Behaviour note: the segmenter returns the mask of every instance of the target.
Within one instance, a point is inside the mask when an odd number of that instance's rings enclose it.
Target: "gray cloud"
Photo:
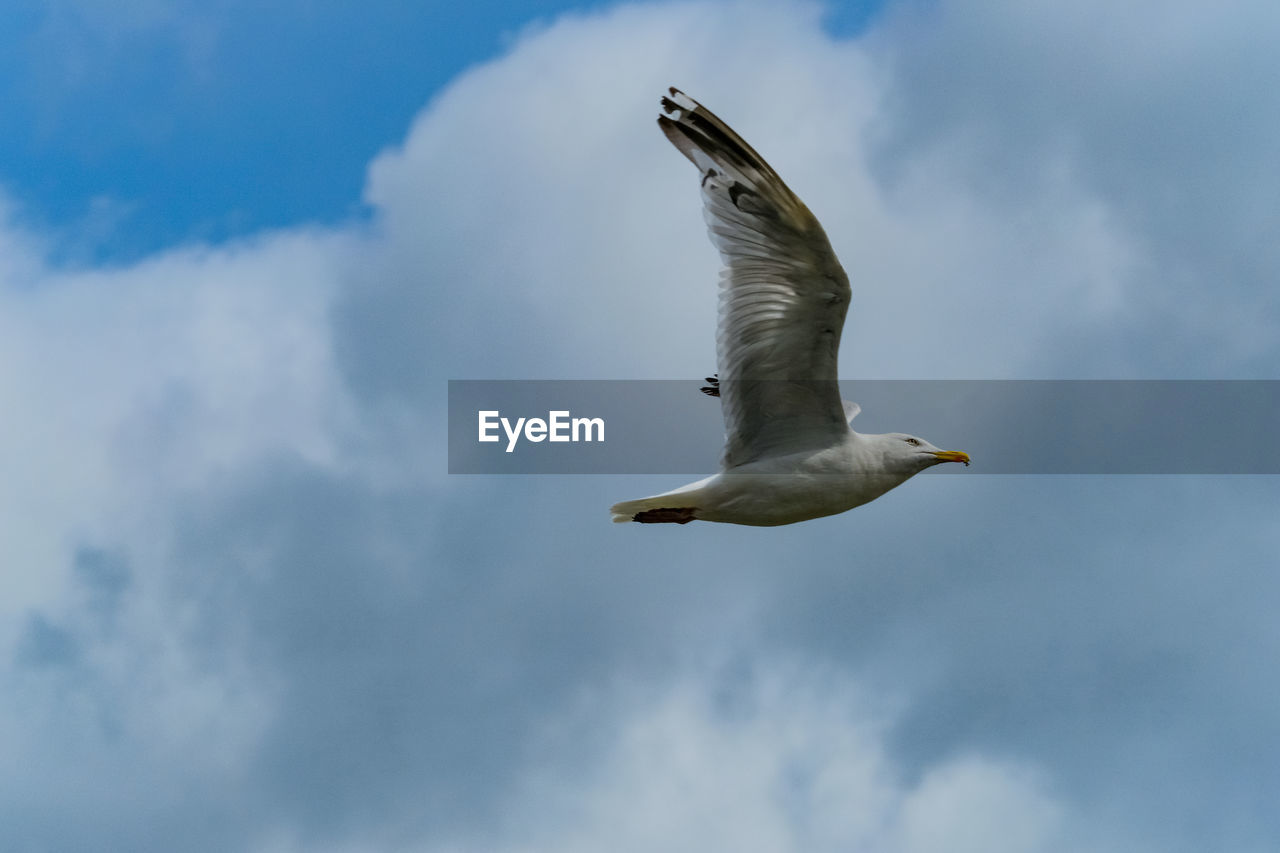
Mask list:
[[[1280,188],[1271,162],[1280,138],[1277,74],[1269,49],[1280,18],[1268,3],[1239,3],[1211,9],[1191,3],[1111,5],[1096,3],[1066,9],[990,2],[924,8],[905,4],[875,38],[890,70],[876,159],[882,179],[894,185],[925,162],[945,163],[952,180],[965,183],[975,199],[1015,220],[1030,216],[1041,230],[1054,228],[1053,217],[1036,200],[1056,197],[1062,180],[1101,204],[1110,228],[1125,236],[1135,263],[1105,324],[1071,330],[1062,348],[1072,351],[1077,376],[1126,369],[1181,377],[1270,376],[1276,360],[1273,329],[1280,311],[1270,279],[1280,257],[1265,233]],[[1042,291],[1053,284],[1037,277],[1024,284]]]
[[[69,666],[77,662],[80,656],[80,649],[77,641],[67,630],[51,622],[42,614],[34,614],[29,619],[17,645],[15,661],[19,666],[40,667]]]

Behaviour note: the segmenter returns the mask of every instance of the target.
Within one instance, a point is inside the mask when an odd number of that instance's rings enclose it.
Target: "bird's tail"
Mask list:
[[[673,523],[684,524],[699,518],[699,505],[705,496],[703,487],[715,478],[710,477],[703,480],[688,484],[675,490],[655,496],[617,503],[611,507],[612,520],[616,523],[634,522],[645,523]]]

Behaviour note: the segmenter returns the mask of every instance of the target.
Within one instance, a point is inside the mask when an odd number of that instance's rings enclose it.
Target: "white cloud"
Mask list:
[[[11,228],[2,239],[26,251],[11,253],[0,287],[0,442],[6,449],[5,488],[0,489],[1,653],[13,663],[0,676],[10,702],[0,717],[0,747],[23,772],[6,782],[0,797],[26,813],[22,831],[69,845],[82,826],[109,824],[139,804],[162,802],[178,768],[188,784],[212,792],[232,790],[273,707],[271,682],[244,657],[223,658],[214,669],[191,642],[191,612],[174,602],[174,516],[181,503],[282,454],[324,467],[340,467],[337,444],[352,426],[327,334],[327,311],[358,237],[299,230],[226,246],[178,248],[124,268],[65,271],[44,265],[31,241]],[[85,549],[104,549],[118,565],[106,588],[78,566]],[[110,833],[124,846],[144,844],[145,833],[121,826]],[[55,658],[40,655],[40,626],[63,647]],[[162,829],[172,817],[138,815],[129,821]],[[66,822],[49,804],[80,811],[80,822]]]
[[[1045,794],[1036,773],[1022,766],[1005,764],[981,758],[964,758],[934,769],[902,801],[897,830],[902,850],[918,853],[945,849],[957,853],[987,853],[1063,849],[1064,809]]]
[[[1069,849],[1062,843],[1068,812],[1048,794],[1034,770],[1009,762],[967,756],[946,762],[915,782],[904,779],[883,746],[885,715],[841,673],[773,661],[744,678],[711,671],[692,672],[657,688],[621,688],[590,709],[609,721],[611,735],[604,745],[578,742],[561,734],[549,764],[529,771],[514,802],[507,804],[497,838],[484,833],[477,842],[442,850],[561,851],[619,850],[866,851],[917,853],[940,850],[1024,853]]]
[[[673,83],[706,103],[747,137],[819,215],[855,286],[841,362],[846,376],[933,378],[1080,376],[1078,362],[1046,351],[1044,328],[1085,334],[1126,317],[1136,278],[1149,261],[1107,199],[1076,179],[1068,161],[1056,154],[1039,167],[1037,179],[994,199],[972,187],[972,174],[955,169],[972,151],[919,147],[886,178],[885,142],[898,106],[885,104],[889,45],[833,41],[819,28],[817,5],[730,3],[630,7],[561,21],[518,42],[507,57],[465,74],[419,116],[403,145],[384,153],[372,166],[366,199],[380,209],[391,263],[419,278],[419,292],[406,291],[404,276],[380,271],[360,296],[383,324],[425,320],[442,345],[468,353],[469,376],[677,377],[698,375],[712,366],[717,257],[704,233],[694,173],[653,127],[657,96]],[[1117,375],[1142,375],[1142,360],[1130,359]]]
[[[269,453],[288,452],[317,463],[334,462],[336,437],[347,415],[327,336],[327,311],[355,242],[340,235],[299,231],[220,248],[178,249],[119,270],[71,272],[45,268],[19,251],[0,286],[0,397],[10,402],[0,426],[0,443],[15,449],[7,480],[25,487],[0,491],[0,537],[10,566],[2,609],[9,616],[45,599],[65,573],[71,551],[86,539],[127,540],[131,547],[149,548],[147,531],[161,524],[171,501]]]

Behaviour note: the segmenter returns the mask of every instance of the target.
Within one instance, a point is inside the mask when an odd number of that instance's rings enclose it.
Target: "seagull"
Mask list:
[[[966,452],[941,450],[921,438],[901,433],[859,434],[850,426],[861,407],[841,399],[837,378],[837,352],[851,294],[849,282],[818,220],[755,150],[707,108],[675,88],[670,88],[657,123],[670,142],[699,169],[705,217],[711,239],[722,256],[717,344],[718,372],[701,391],[720,400],[727,439],[719,473],[660,495],[618,503],[611,508],[613,522],[686,523],[696,520],[759,526],[778,526],[836,514],[872,501],[927,468],[946,462],[971,462]]]

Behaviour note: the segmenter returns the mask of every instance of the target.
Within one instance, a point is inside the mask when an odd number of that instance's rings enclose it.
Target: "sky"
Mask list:
[[[714,366],[716,256],[702,225],[695,174],[654,127],[660,94],[674,84],[714,109],[760,150],[822,221],[854,285],[840,361],[847,379],[1276,379],[1280,362],[1275,151],[1280,150],[1280,12],[1267,3],[772,2],[362,4],[19,1],[0,35],[0,99],[9,127],[0,146],[0,751],[0,849],[26,851],[685,851],[1270,851],[1280,846],[1280,689],[1276,685],[1280,479],[1262,476],[994,476],[975,463],[957,476],[922,477],[851,513],[780,528],[610,524],[608,505],[682,484],[663,476],[460,476],[446,473],[448,379],[695,379]]]

